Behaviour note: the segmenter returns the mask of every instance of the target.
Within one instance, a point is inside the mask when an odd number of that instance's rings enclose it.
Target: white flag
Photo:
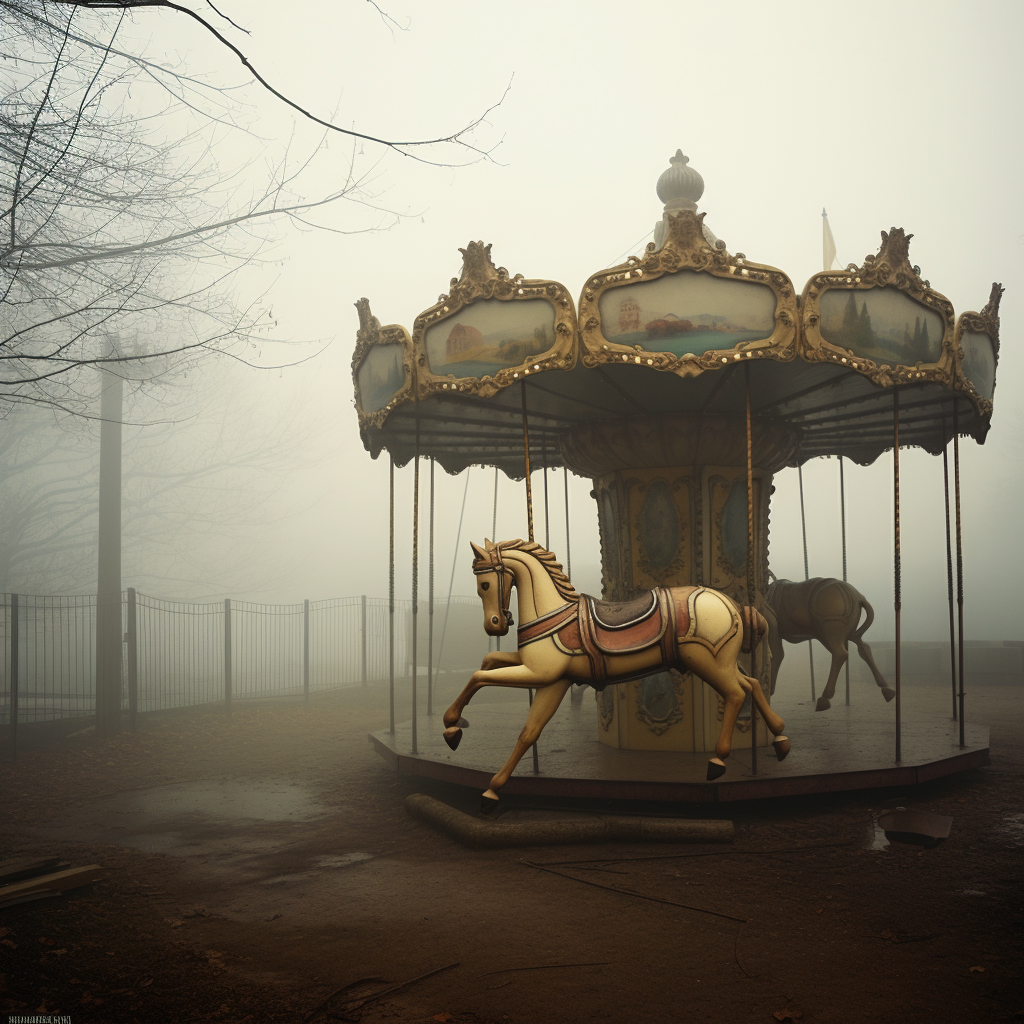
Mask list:
[[[832,269],[836,256],[836,248],[832,233],[828,222],[826,210],[823,208],[822,214],[823,220],[823,268],[826,272]]]

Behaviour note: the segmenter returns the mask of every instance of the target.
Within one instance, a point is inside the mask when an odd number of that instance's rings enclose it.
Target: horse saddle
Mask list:
[[[581,618],[581,628],[585,636],[592,640],[595,648],[605,654],[623,654],[643,650],[657,643],[667,629],[669,618],[656,589],[624,602],[600,601],[586,594],[580,606]]]

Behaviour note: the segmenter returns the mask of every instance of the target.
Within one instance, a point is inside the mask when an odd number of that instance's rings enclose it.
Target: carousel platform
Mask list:
[[[813,703],[775,698],[773,705],[785,719],[792,750],[786,761],[777,762],[770,747],[758,748],[756,774],[749,747],[733,749],[725,776],[713,782],[705,781],[708,753],[631,751],[612,748],[598,741],[598,717],[593,691],[585,691],[582,704],[572,706],[568,695],[538,741],[538,773],[534,772],[532,753],[527,753],[504,789],[503,794],[546,798],[636,800],[711,804],[764,798],[915,785],[989,763],[989,729],[967,721],[964,748],[959,747],[959,723],[914,705],[935,703],[915,700],[916,687],[904,689],[900,763],[895,762],[895,709],[872,692],[848,707],[840,697],[827,712],[815,712]],[[397,723],[394,736],[386,729],[368,735],[377,752],[399,773],[432,778],[482,791],[510,754],[527,715],[527,698],[523,692],[520,700],[473,701],[465,711],[469,725],[456,752],[443,743],[441,715],[421,716],[417,723],[417,753],[412,752],[412,721]]]

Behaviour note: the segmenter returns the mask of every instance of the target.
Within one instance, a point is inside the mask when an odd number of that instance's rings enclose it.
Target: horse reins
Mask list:
[[[513,626],[515,622],[510,610],[511,595],[515,580],[513,571],[506,567],[501,556],[500,546],[496,544],[488,553],[490,557],[489,563],[479,568],[475,562],[473,569],[474,575],[481,575],[493,572],[497,574],[500,590],[499,604],[507,626]],[[506,592],[504,580],[506,576],[509,577],[509,584]]]

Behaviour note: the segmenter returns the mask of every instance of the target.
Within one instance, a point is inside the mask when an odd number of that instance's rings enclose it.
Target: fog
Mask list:
[[[178,525],[179,544],[136,549],[125,565],[123,582],[162,597],[227,596],[275,602],[388,592],[388,464],[365,453],[359,438],[350,366],[357,326],[354,302],[365,295],[382,324],[411,324],[461,270],[460,248],[476,238],[492,244],[493,262],[523,276],[558,280],[576,297],[588,275],[642,250],[662,212],[654,184],[679,146],[706,182],[699,208],[730,250],[785,270],[798,290],[821,266],[821,209],[826,206],[842,267],[878,250],[881,231],[897,225],[913,233],[911,260],[958,313],[983,307],[994,280],[1005,284],[993,426],[985,445],[961,442],[967,636],[995,641],[1021,636],[1015,596],[1022,551],[1018,522],[1024,440],[1020,346],[1024,200],[1020,186],[1022,73],[1018,52],[1024,14],[1016,3],[682,4],[569,3],[507,7],[466,2],[386,5],[398,27],[389,26],[372,7],[311,0],[283,14],[281,4],[254,0],[229,12],[251,33],[240,45],[273,85],[310,110],[377,137],[415,139],[449,135],[497,103],[473,137],[491,155],[461,167],[437,167],[364,143],[353,154],[385,214],[354,206],[327,230],[278,228],[266,263],[243,272],[236,287],[271,304],[277,337],[301,347],[267,354],[266,363],[313,357],[284,369],[215,371],[198,366],[188,379],[209,398],[184,418],[166,447],[209,445],[209,416],[243,417],[249,437],[288,454],[256,477],[239,513]],[[901,454],[904,639],[942,637],[947,626],[942,460],[912,449]],[[849,578],[876,606],[875,638],[892,637],[892,464],[886,454],[868,468],[845,463]],[[455,479],[437,468],[436,586],[438,596],[473,593],[468,540],[492,536],[494,470],[478,467]],[[837,462],[830,458],[804,466],[810,574],[842,576]],[[779,577],[804,578],[797,471],[778,473],[771,517],[770,566]],[[596,511],[587,480],[569,477],[572,577],[580,590],[600,588]],[[397,596],[410,596],[412,466],[396,471]],[[176,22],[172,35],[189,68],[210,77],[226,65],[225,55]],[[524,485],[500,479],[497,537],[526,535]],[[561,469],[550,477],[550,545],[565,557],[565,508]],[[258,98],[261,133],[289,131],[280,103],[267,93]],[[426,597],[427,470],[421,475],[421,597]],[[546,541],[540,473],[533,478],[537,538]],[[168,19],[136,17],[136,32],[157,34]],[[328,160],[313,171],[325,183],[338,165]],[[332,139],[333,159],[351,151]]]

